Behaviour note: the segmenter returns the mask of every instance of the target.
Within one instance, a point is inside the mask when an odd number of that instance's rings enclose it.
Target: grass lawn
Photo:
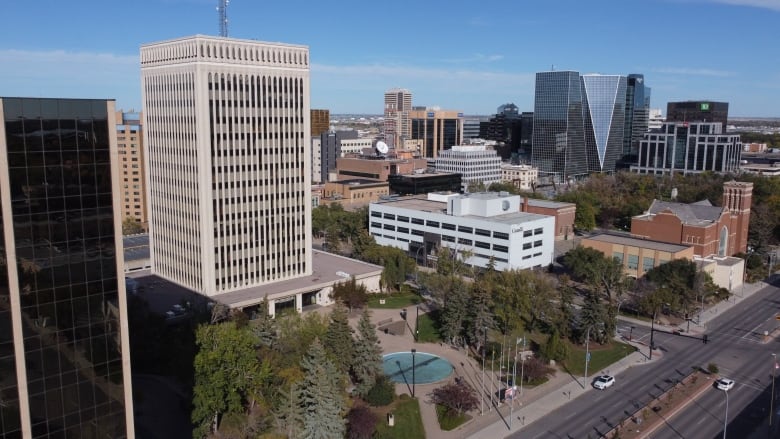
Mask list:
[[[467,414],[463,414],[458,416],[452,417],[446,415],[446,407],[437,404],[436,409],[438,421],[441,429],[445,431],[450,431],[458,427],[470,419],[471,418]]]
[[[590,344],[591,359],[588,368],[588,373],[591,378],[602,370],[607,368],[612,364],[622,359],[629,354],[635,351],[634,347],[630,345],[614,341],[612,341],[608,346],[600,346],[594,343]],[[570,354],[565,364],[568,371],[575,376],[583,376],[585,365],[585,357],[586,351],[584,346],[580,345],[570,345]]]
[[[418,321],[419,327],[418,341],[426,343],[435,343],[441,341],[441,336],[439,332],[439,325],[437,317],[438,315],[438,311],[433,311],[427,314],[421,314]],[[414,314],[410,318],[415,319]]]
[[[413,319],[414,316],[414,310],[412,308],[417,304],[422,302],[422,297],[413,292],[407,292],[388,295],[389,294],[374,294],[370,295],[367,303],[369,308],[378,308],[391,309],[408,308],[407,310]],[[380,304],[380,300],[385,300],[384,304]]]
[[[390,428],[387,424],[387,418],[383,417],[379,420],[374,438],[377,439],[390,439],[394,438],[401,439],[425,439],[425,433],[420,412],[418,400],[407,397],[402,397],[394,403],[394,407],[391,411],[394,415],[394,426]]]

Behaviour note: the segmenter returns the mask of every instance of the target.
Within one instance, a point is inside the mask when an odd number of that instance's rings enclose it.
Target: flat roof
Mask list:
[[[130,261],[141,260],[150,258],[149,241],[149,237],[147,233],[141,233],[143,234],[127,235],[123,236],[123,249],[125,261]]]
[[[638,247],[651,249],[654,250],[675,253],[688,249],[690,246],[669,243],[626,236],[610,234],[600,234],[589,237],[583,238],[583,242],[589,240]]]
[[[529,206],[558,209],[568,207],[576,207],[576,204],[572,203],[560,202],[540,199],[528,198],[528,202]]]
[[[382,200],[370,204],[390,205],[391,207],[442,214],[452,218],[467,218],[505,224],[516,224],[550,217],[550,216],[532,213],[518,211],[494,216],[489,216],[465,215],[461,216],[447,215],[447,203],[427,199],[427,195],[416,195],[387,200]],[[479,194],[470,194],[476,198],[485,198],[475,195]]]

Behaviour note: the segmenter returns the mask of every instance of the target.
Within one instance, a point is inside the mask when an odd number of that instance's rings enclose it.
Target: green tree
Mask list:
[[[306,439],[324,439],[343,438],[346,432],[346,425],[343,417],[346,406],[341,390],[338,368],[329,358],[319,340],[314,340],[301,364],[305,376],[298,389],[299,394],[298,398],[302,412],[302,437]]]
[[[261,382],[269,378],[270,371],[266,368],[262,368],[256,357],[255,348],[258,343],[257,339],[247,327],[239,328],[232,320],[215,325],[203,325],[198,328],[196,338],[199,351],[195,357],[195,384],[193,392],[193,405],[192,420],[196,427],[192,437],[204,437],[207,433],[216,431],[220,417],[227,413],[243,413],[246,406],[253,403],[257,388]]]
[[[383,372],[382,365],[382,351],[380,346],[380,342],[376,333],[376,326],[371,322],[369,309],[365,308],[358,323],[357,332],[357,336],[354,346],[354,354],[352,364],[352,374],[356,383],[356,387],[358,394],[365,396],[368,391],[373,387],[376,382],[376,378]]]
[[[266,293],[262,302],[258,306],[258,310],[253,327],[253,332],[258,339],[260,344],[268,348],[272,348],[277,343],[278,335],[275,318],[270,315],[268,297]]]
[[[363,284],[357,282],[353,275],[349,280],[334,284],[331,294],[331,298],[343,303],[343,304],[347,306],[350,312],[354,309],[363,307],[368,299],[368,294],[367,287]]]
[[[554,328],[552,333],[548,338],[541,350],[541,355],[548,360],[563,361],[568,357],[569,353],[568,345],[562,341],[557,330]]]
[[[354,350],[353,331],[348,322],[348,309],[342,304],[337,302],[330,315],[330,321],[323,342],[323,346],[338,369],[344,374],[348,373],[353,359]]]
[[[474,346],[477,351],[481,350],[485,328],[494,328],[495,322],[491,311],[492,303],[491,294],[486,284],[482,282],[473,284],[469,310],[468,325],[467,333],[469,342]]]
[[[122,231],[123,235],[129,235],[141,233],[143,232],[143,227],[141,223],[137,219],[133,217],[126,217],[122,222]]]
[[[580,335],[584,340],[588,332],[590,340],[594,340],[602,344],[606,342],[606,331],[602,329],[607,327],[607,323],[608,317],[603,305],[595,293],[588,293],[585,298],[584,303],[580,311],[580,319],[579,323]]]
[[[460,344],[460,339],[463,333],[465,325],[469,312],[469,301],[470,297],[467,286],[462,282],[452,284],[455,288],[449,292],[444,304],[441,314],[441,333],[448,342],[454,345]]]
[[[570,277],[564,273],[559,278],[558,291],[559,295],[558,302],[559,308],[555,322],[555,326],[560,335],[566,338],[569,338],[571,334],[570,325],[574,318],[574,305],[573,305],[575,294],[574,290],[572,286]]]

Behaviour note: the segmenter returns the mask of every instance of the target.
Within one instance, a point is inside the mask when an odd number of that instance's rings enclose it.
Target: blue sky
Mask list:
[[[502,103],[513,102],[523,111],[533,111],[534,72],[554,69],[607,74],[643,73],[652,91],[651,107],[665,110],[667,101],[702,99],[729,101],[731,116],[780,117],[780,0],[498,0],[305,1],[232,0],[228,9],[230,37],[308,45],[311,51],[311,108],[328,108],[333,113],[382,113],[384,90],[400,86],[412,90],[414,105],[438,106],[471,114],[492,114]],[[216,0],[25,0],[3,2],[3,24],[0,28],[0,96],[30,96],[115,98],[119,109],[141,108],[138,54],[140,44],[196,34],[218,34]]]

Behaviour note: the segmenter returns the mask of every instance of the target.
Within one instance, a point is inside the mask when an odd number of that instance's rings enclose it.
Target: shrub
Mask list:
[[[709,363],[707,367],[707,371],[711,374],[716,374],[720,371],[719,370],[718,366],[714,363]]]
[[[433,390],[432,399],[434,403],[445,407],[447,411],[447,416],[452,417],[458,416],[467,411],[475,409],[479,404],[479,399],[474,389],[464,383],[460,384],[451,382],[441,387]]]
[[[395,387],[392,381],[386,375],[382,375],[377,378],[375,385],[368,391],[364,399],[371,405],[376,407],[381,406],[385,406],[391,403],[395,396]]]
[[[377,416],[368,407],[360,405],[352,408],[347,416],[348,426],[348,439],[371,439],[375,432],[377,421]]]

